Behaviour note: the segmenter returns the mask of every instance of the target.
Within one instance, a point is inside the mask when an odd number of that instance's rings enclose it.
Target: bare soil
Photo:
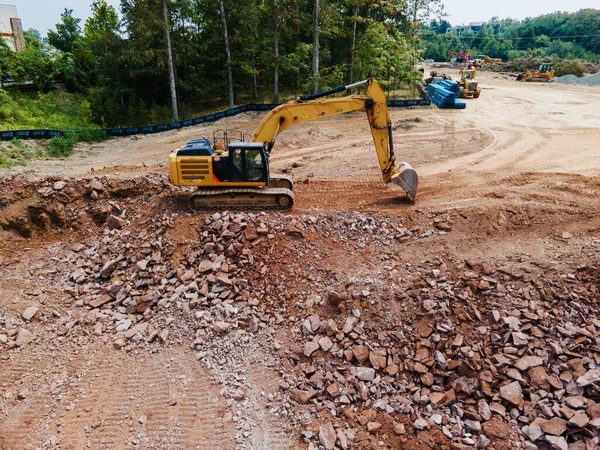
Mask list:
[[[533,283],[546,276],[559,281],[583,266],[597,274],[600,261],[600,88],[536,83],[516,83],[508,75],[478,73],[482,90],[480,99],[467,99],[467,110],[440,110],[435,108],[391,109],[397,158],[410,163],[420,176],[417,204],[406,203],[397,187],[383,184],[366,119],[362,111],[306,123],[285,131],[278,139],[272,155],[272,171],[289,173],[295,181],[296,207],[285,217],[306,221],[355,212],[397,222],[417,236],[430,230],[447,229],[412,240],[386,240],[367,236],[361,246],[314,232],[304,234],[303,256],[273,246],[263,256],[272,275],[292,294],[264,313],[303,316],[307,312],[296,306],[297,298],[318,290],[365,284],[381,295],[381,303],[370,304],[373,326],[400,327],[419,318],[434,323],[435,318],[422,312],[418,298],[412,303],[395,302],[391,290],[427,289],[427,281],[416,282],[415,268],[435,261],[451,280],[467,266],[507,265]],[[185,208],[186,191],[169,186],[165,176],[168,153],[193,138],[208,136],[222,128],[251,132],[264,115],[247,113],[212,124],[147,136],[115,139],[97,144],[78,146],[71,157],[61,160],[39,160],[0,173],[0,293],[0,336],[25,325],[37,336],[33,342],[16,349],[0,343],[0,449],[49,448],[71,449],[171,448],[176,449],[305,448],[298,425],[265,409],[269,394],[276,394],[290,361],[283,357],[277,371],[265,365],[264,353],[249,354],[245,381],[255,387],[246,392],[252,432],[243,446],[236,438],[237,426],[227,414],[232,402],[221,394],[222,381],[196,359],[184,327],[171,333],[168,343],[114,348],[112,333],[95,334],[82,307],[65,289],[65,282],[81,257],[71,249],[81,242],[90,248],[112,240],[97,205],[121,212],[132,235],[144,233],[158,221],[171,224],[166,237],[174,250],[168,255],[173,266],[186,259],[189,243],[197,239],[206,215],[189,215]],[[382,431],[373,439],[354,444],[358,448],[450,448],[449,440],[438,430],[424,435],[411,430],[412,420],[402,419],[409,433],[398,438],[391,430],[391,417],[381,415]],[[513,448],[500,437],[518,434],[517,426],[498,419],[490,448]],[[328,413],[297,406],[308,418],[303,426],[317,430]],[[283,326],[273,328],[287,349],[304,341]],[[22,324],[21,313],[32,304],[44,312],[29,324]],[[100,179],[107,187],[98,201],[89,197],[91,180]],[[60,195],[48,194],[57,180],[67,181]],[[344,321],[340,311],[323,309],[321,315]],[[509,311],[516,306],[495,299],[495,307]],[[392,289],[390,266],[400,272]],[[379,319],[374,308],[386,306]],[[355,308],[366,306],[357,299]]]

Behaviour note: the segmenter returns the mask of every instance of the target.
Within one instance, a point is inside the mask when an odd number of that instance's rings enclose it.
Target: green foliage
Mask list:
[[[0,130],[37,129],[85,129],[98,127],[89,119],[88,101],[80,94],[72,94],[64,92],[40,93],[21,93],[17,91],[10,93],[0,88]]]
[[[562,61],[558,63],[555,69],[555,76],[561,76],[569,74],[576,75],[577,77],[581,77],[584,75],[585,69],[583,65],[578,61]]]
[[[600,61],[600,10],[584,9],[574,13],[565,13],[559,12],[526,19],[522,21],[493,18],[476,34],[468,32],[463,36],[459,36],[455,33],[445,33],[445,29],[435,21],[424,29],[422,34],[423,40],[424,57],[446,62],[448,52],[467,49],[471,55],[484,54],[507,61],[522,58],[548,58],[554,56],[565,59],[585,59],[591,61]]]
[[[66,157],[71,155],[74,146],[79,142],[97,142],[109,139],[109,136],[102,130],[81,130],[83,131],[67,132],[62,136],[56,136],[49,140],[49,154],[53,157]]]
[[[70,155],[75,144],[76,140],[71,136],[56,136],[50,139],[49,146],[49,152],[51,156],[56,157],[66,157]]]
[[[76,132],[69,134],[70,138],[78,142],[98,142],[103,141],[109,139],[109,135],[108,135],[102,130],[96,130],[90,129],[92,130],[84,130]]]
[[[56,31],[50,30],[48,32],[48,42],[62,52],[71,52],[74,50],[75,44],[81,37],[81,29],[79,25],[82,19],[75,18],[72,16],[73,10],[66,7],[61,15],[61,22],[56,24]]]
[[[45,157],[45,150],[35,142],[30,141],[27,143],[17,138],[8,143],[0,143],[0,168],[8,168],[19,165],[20,166],[25,166],[28,160],[35,158],[41,158]]]

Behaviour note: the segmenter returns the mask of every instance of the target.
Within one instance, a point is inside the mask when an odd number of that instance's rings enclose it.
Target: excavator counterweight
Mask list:
[[[384,182],[396,184],[405,191],[409,200],[415,202],[419,178],[414,170],[407,162],[397,163],[393,148],[392,129],[384,91],[374,78],[347,86],[343,86],[321,93],[291,100],[275,108],[267,114],[253,133],[249,143],[243,133],[232,137],[230,132],[223,132],[222,136],[215,136],[212,146],[206,138],[192,141],[170,154],[169,163],[171,181],[177,186],[198,186],[198,191],[191,196],[189,203],[191,209],[212,209],[217,208],[240,209],[290,209],[294,202],[292,180],[286,177],[270,175],[269,158],[278,134],[293,125],[310,120],[365,109],[367,116]],[[368,83],[366,94],[335,98],[322,98],[336,92],[340,92],[362,83]]]

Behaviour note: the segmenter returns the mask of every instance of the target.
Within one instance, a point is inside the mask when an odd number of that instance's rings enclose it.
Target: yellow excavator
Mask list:
[[[286,176],[269,174],[269,158],[277,136],[288,127],[310,120],[365,109],[372,134],[384,182],[397,184],[405,191],[409,200],[415,202],[418,180],[416,172],[407,162],[396,163],[393,147],[392,129],[384,91],[376,80],[370,79],[360,82],[335,88],[327,91],[290,100],[274,109],[267,114],[251,136],[237,131],[222,131],[214,134],[212,143],[206,138],[195,140],[172,152],[169,157],[169,170],[172,183],[178,186],[196,186],[197,190],[189,197],[188,204],[192,210],[219,209],[288,209],[293,206],[294,200],[292,179]],[[322,98],[364,83],[368,84],[365,95],[352,95],[345,97]]]

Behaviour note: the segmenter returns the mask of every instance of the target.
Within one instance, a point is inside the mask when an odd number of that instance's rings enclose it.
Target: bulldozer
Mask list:
[[[552,68],[553,64],[551,63],[542,63],[539,67],[537,71],[528,71],[521,73],[516,77],[516,81],[533,82],[548,82],[554,78],[554,69]]]
[[[310,120],[365,109],[384,183],[394,183],[404,190],[408,199],[413,203],[416,199],[418,177],[414,169],[406,162],[397,163],[393,148],[392,129],[384,91],[376,80],[370,79],[311,95],[303,96],[285,102],[268,113],[251,135],[236,131],[223,131],[214,134],[212,143],[206,138],[197,139],[172,152],[169,157],[169,170],[171,182],[178,186],[192,186],[198,189],[188,198],[188,205],[193,211],[215,209],[242,209],[279,210],[289,209],[294,205],[293,183],[289,176],[270,174],[269,160],[277,135],[289,127]],[[344,97],[323,98],[335,93],[350,89],[360,84],[368,84],[365,95],[352,95]]]
[[[460,69],[460,79],[458,82],[460,87],[459,90],[459,98],[479,98],[481,90],[478,87],[478,83],[476,80],[476,69],[473,68],[469,69]]]

